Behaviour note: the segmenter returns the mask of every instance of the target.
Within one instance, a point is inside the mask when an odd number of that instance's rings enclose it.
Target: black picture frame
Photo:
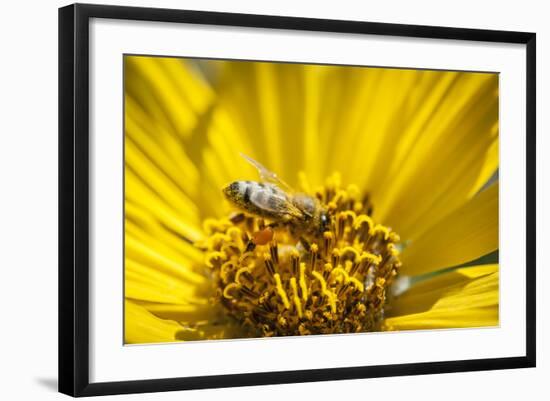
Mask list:
[[[98,5],[75,4],[59,8],[59,391],[72,396],[83,396],[227,387],[364,378],[534,367],[536,362],[535,311],[536,245],[535,165],[536,33],[440,27],[258,15]],[[417,363],[258,373],[93,383],[89,379],[89,183],[89,74],[89,23],[91,18],[171,22],[212,25],[394,36],[524,44],[526,48],[526,148],[527,152],[526,201],[527,265],[526,290],[526,355],[519,357]]]

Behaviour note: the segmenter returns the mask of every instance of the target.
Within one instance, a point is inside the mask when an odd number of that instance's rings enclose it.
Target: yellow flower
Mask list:
[[[498,79],[496,74],[249,62],[193,61],[170,58],[126,56],[125,69],[125,342],[142,343],[257,336],[490,326],[498,324],[498,187]],[[251,214],[235,214],[234,204],[225,198],[222,189],[237,180],[259,181],[257,170],[239,154],[243,153],[262,163],[291,186],[317,200],[332,222],[322,233],[296,233],[297,225],[283,224],[266,233],[270,221]]]

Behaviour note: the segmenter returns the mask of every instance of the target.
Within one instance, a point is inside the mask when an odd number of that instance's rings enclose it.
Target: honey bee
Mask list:
[[[274,173],[270,171],[258,162],[242,153],[241,156],[257,169],[260,177],[260,182],[252,181],[234,181],[222,189],[225,196],[232,204],[243,211],[273,221],[267,228],[273,228],[279,226],[288,226],[292,234],[297,237],[305,235],[318,237],[322,235],[328,228],[330,224],[330,216],[317,198],[303,193],[297,193]],[[259,237],[265,238],[257,243],[265,242],[269,236],[263,232]]]

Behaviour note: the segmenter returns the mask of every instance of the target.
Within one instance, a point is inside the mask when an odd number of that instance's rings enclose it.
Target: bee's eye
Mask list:
[[[322,213],[320,217],[321,223],[321,225],[323,229],[323,232],[326,227],[327,227],[329,223],[329,219],[326,213]]]

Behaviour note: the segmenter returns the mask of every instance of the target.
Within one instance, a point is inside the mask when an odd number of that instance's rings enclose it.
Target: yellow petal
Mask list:
[[[212,100],[212,91],[207,85],[192,69],[188,64],[180,59],[155,57],[127,56],[125,60],[125,91],[146,109],[151,118],[159,125],[172,130],[175,134],[183,139],[189,138],[198,121],[198,114],[202,113]]]
[[[407,109],[410,95],[421,90],[415,85],[422,73],[418,71],[410,70],[367,68],[355,68],[348,71],[342,69],[338,74],[346,87],[346,94],[338,109],[326,110],[326,113],[336,113],[338,120],[337,134],[331,151],[334,156],[332,168],[342,172],[343,176],[375,195],[380,192],[380,188],[392,184],[388,179],[388,174],[395,157],[396,143],[402,139],[412,111]],[[343,78],[349,73],[349,79]]]
[[[276,72],[280,69],[278,65],[273,63],[254,63],[255,79],[254,83],[258,102],[258,115],[261,125],[261,135],[258,131],[256,135],[264,137],[264,147],[269,150],[267,153],[269,157],[265,162],[269,164],[274,171],[282,171],[282,161],[280,156],[281,148],[281,129],[278,123],[283,120],[284,110],[281,109],[279,85],[278,80],[281,76]]]
[[[304,141],[303,157],[304,161],[304,166],[308,174],[308,178],[311,182],[318,183],[325,179],[323,166],[324,162],[320,153],[321,149],[321,141],[319,137],[320,111],[322,102],[320,97],[322,85],[321,78],[326,69],[322,69],[317,66],[305,66],[304,77],[304,125],[303,129]],[[294,172],[295,176],[298,173]]]
[[[126,138],[125,145],[125,162],[127,166],[135,172],[138,172],[141,182],[152,190],[166,205],[185,218],[191,219],[198,215],[197,207],[174,181],[169,178],[162,170],[158,168],[158,164],[153,163],[135,144],[130,138]]]
[[[277,167],[271,164],[276,161],[270,159],[266,142],[266,135],[262,120],[262,115],[260,111],[261,106],[267,102],[260,97],[267,95],[257,89],[257,84],[259,80],[257,63],[226,62],[222,71],[218,102],[217,107],[223,109],[226,114],[231,117],[236,134],[248,139],[256,157],[265,165],[273,169]],[[234,149],[237,156],[241,149]]]
[[[125,173],[125,193],[126,203],[131,202],[137,207],[152,216],[153,216],[167,228],[192,242],[199,240],[203,237],[200,225],[200,220],[199,216],[192,212],[184,212],[185,219],[175,210],[170,206],[139,177],[139,173],[132,170],[126,166]]]
[[[237,325],[232,322],[227,321],[222,324],[212,324],[208,323],[197,325],[194,327],[185,327],[179,330],[176,334],[176,339],[182,341],[206,340],[243,338],[247,337],[247,333],[243,330],[241,326]]]
[[[188,196],[194,197],[197,194],[198,172],[195,166],[187,156],[181,144],[176,141],[173,136],[153,123],[147,118],[143,118],[141,111],[135,101],[127,97],[125,107],[125,125],[126,141],[131,141],[143,154],[171,183]],[[139,170],[139,165],[134,167]]]
[[[384,157],[386,164],[377,166],[373,171],[381,178],[371,191],[375,205],[375,218],[391,226],[404,238],[411,238],[462,205],[481,188],[498,167],[498,77],[494,74],[458,73],[446,73],[453,79],[440,80],[433,95],[426,95],[426,99],[416,99],[414,103],[417,113],[410,118],[395,142],[395,148],[379,154]]]
[[[197,265],[202,263],[204,259],[204,254],[197,247],[164,226],[152,216],[144,210],[128,200],[125,205],[125,231],[127,235],[131,235],[145,243],[154,244],[154,248],[170,255],[175,258],[182,258]]]
[[[132,260],[151,269],[160,271],[170,276],[173,276],[191,285],[204,285],[207,281],[205,277],[193,271],[188,260],[172,255],[163,254],[149,244],[142,242],[131,235],[125,235],[125,252],[126,260]]]
[[[324,161],[320,149],[322,142],[318,136],[321,114],[320,105],[324,100],[321,91],[321,82],[327,70],[332,67],[321,66],[258,62],[254,63],[227,62],[223,71],[218,108],[231,117],[234,132],[246,139],[246,143],[250,148],[251,156],[276,173],[291,185],[296,187],[299,171],[305,170],[316,186],[320,184],[319,179],[324,173]],[[238,154],[241,150],[237,148],[241,140],[225,150]],[[242,171],[246,171],[242,162],[237,160],[237,166]]]
[[[476,259],[497,249],[499,242],[498,226],[499,220],[499,206],[498,201],[499,187],[498,182],[480,193],[470,201],[436,224],[405,248],[400,257],[403,264],[402,272],[407,275],[415,275],[437,270],[441,268],[459,265]]]
[[[175,304],[171,303],[162,303],[136,300],[132,300],[137,304],[143,307],[156,316],[163,319],[172,320],[191,325],[200,322],[216,321],[220,314],[220,308],[214,305],[206,299],[202,299],[202,303],[197,302],[184,304],[179,303]]]
[[[173,321],[160,319],[156,317],[142,307],[129,300],[125,300],[125,329],[124,336],[126,344],[166,342],[176,341],[176,332],[180,330],[181,326],[177,323]]]
[[[125,294],[126,298],[155,302],[185,304],[192,303],[199,287],[186,281],[175,275],[166,273],[166,271],[158,270],[127,258],[125,262]]]
[[[439,275],[413,286],[410,290],[392,302],[385,321],[386,328],[390,330],[401,330],[447,328],[475,327],[494,326],[499,324],[499,280],[498,265],[485,265],[458,269]]]

